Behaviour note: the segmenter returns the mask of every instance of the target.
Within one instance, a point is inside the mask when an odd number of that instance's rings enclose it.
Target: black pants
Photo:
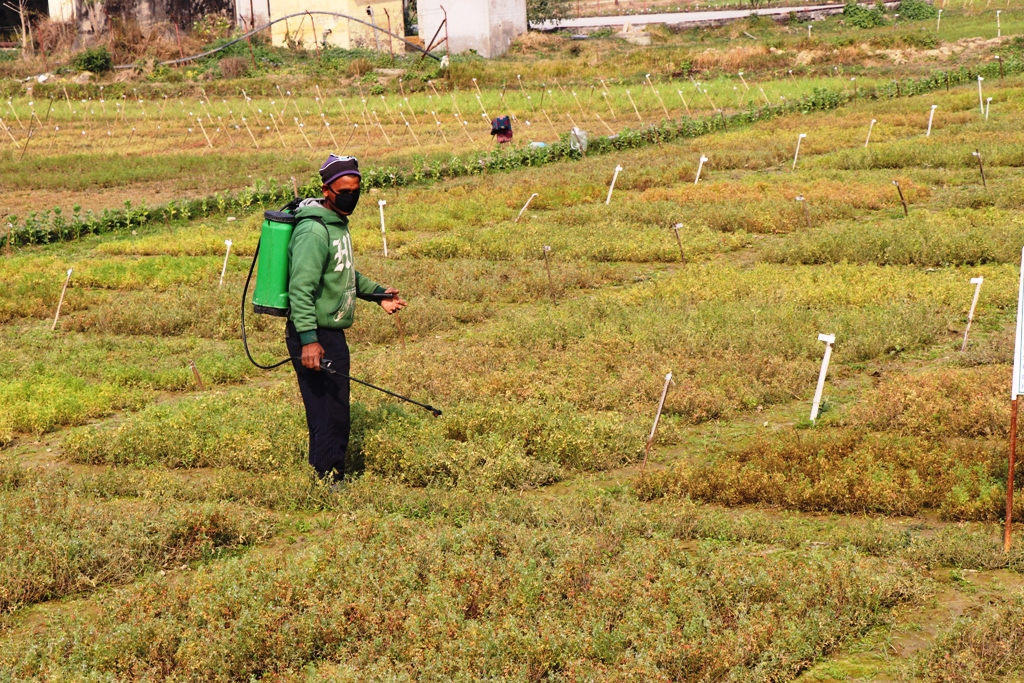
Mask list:
[[[342,480],[350,431],[350,383],[348,379],[324,371],[305,368],[300,361],[292,360],[304,405],[309,433],[309,461],[320,477],[332,475],[335,480]],[[350,356],[344,331],[317,328],[318,340],[324,350],[324,359],[332,361],[332,368],[347,376],[350,371]],[[286,330],[286,342],[289,353],[292,357],[301,357],[302,345],[290,320]]]

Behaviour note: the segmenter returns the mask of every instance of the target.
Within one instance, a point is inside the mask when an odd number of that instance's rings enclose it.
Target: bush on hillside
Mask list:
[[[568,14],[570,8],[570,4],[569,0],[527,0],[527,17],[529,22],[540,22],[548,20],[555,20],[565,18]]]
[[[882,11],[878,8],[868,9],[854,2],[847,2],[844,8],[843,14],[849,24],[858,28],[867,29],[885,25],[888,23]]]
[[[113,58],[107,47],[103,45],[88,49],[78,54],[73,58],[71,63],[74,68],[80,71],[88,71],[94,73],[103,73],[109,71],[113,68]]]
[[[924,0],[903,0],[899,7],[899,13],[901,17],[907,20],[922,20],[934,18],[938,15],[935,7]]]

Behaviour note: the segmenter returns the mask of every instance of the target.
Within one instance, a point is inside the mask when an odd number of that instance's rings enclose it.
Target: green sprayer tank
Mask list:
[[[289,213],[278,211],[265,211],[259,246],[257,278],[253,296],[253,306],[256,313],[285,317],[288,312],[289,255],[288,250],[290,240],[296,221],[296,217]]]

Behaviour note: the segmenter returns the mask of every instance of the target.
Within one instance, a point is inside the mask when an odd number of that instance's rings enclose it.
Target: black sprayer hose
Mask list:
[[[260,245],[260,241],[258,241],[246,281],[243,290],[241,305],[241,334],[244,348],[247,356],[251,363],[259,368],[267,370],[276,368],[289,362],[292,358],[290,357],[272,365],[262,365],[255,360],[251,354],[247,342],[245,322],[245,316],[247,293],[256,264]]]
[[[247,293],[257,261],[259,250],[259,241],[258,241],[246,281],[243,290],[241,308],[241,334],[246,355],[252,364],[261,369],[273,369],[292,361],[301,361],[301,358],[293,357],[288,357],[273,365],[261,365],[252,356],[247,343],[245,324],[245,313]],[[442,411],[427,404],[422,403],[361,380],[339,372],[333,369],[330,360],[321,360],[320,368],[332,374],[347,379],[427,410],[437,417],[442,416]]]

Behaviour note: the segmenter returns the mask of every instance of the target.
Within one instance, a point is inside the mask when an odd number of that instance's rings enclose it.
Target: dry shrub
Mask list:
[[[1000,519],[1006,484],[998,478],[1005,472],[1005,447],[958,440],[934,445],[922,439],[844,429],[805,433],[790,431],[756,437],[752,442],[702,464],[685,463],[647,478],[636,487],[642,500],[671,495],[727,505],[766,504],[805,511],[826,511],[836,513],[874,513],[912,515],[926,509],[937,509],[945,519],[975,521]]]
[[[890,514],[914,514],[927,504],[930,490],[911,467],[924,454],[912,441],[868,440],[849,432],[824,435],[788,432],[756,439],[746,446],[731,452],[714,462],[696,466],[685,464],[654,476],[639,489],[640,497],[653,497],[656,493],[686,495],[694,499],[729,505],[760,503],[807,511],[820,510],[841,513],[883,512]]]
[[[34,25],[33,34],[36,49],[47,55],[69,51],[74,43],[76,31],[73,22],[62,22],[49,19],[42,19]]]
[[[209,504],[197,507],[188,504],[126,501],[103,502],[81,496],[63,487],[58,479],[42,479],[32,486],[24,472],[19,490],[5,492],[0,508],[5,523],[0,532],[0,613],[14,611],[21,606],[93,589],[99,584],[124,583],[144,572],[217,556],[222,548],[238,547],[266,536],[272,528],[264,512],[245,511],[223,504]]]
[[[1024,670],[1024,596],[1018,595],[1005,601],[987,606],[980,615],[960,618],[936,640],[935,645],[923,655],[917,666],[918,680],[939,683],[971,683],[984,680],[1002,680]]]
[[[227,57],[220,60],[218,65],[223,76],[227,78],[238,78],[246,76],[249,72],[250,62],[245,57]]]
[[[841,427],[808,432],[788,431],[758,436],[749,443],[721,453],[704,464],[684,464],[641,482],[639,495],[648,498],[675,494],[728,505],[763,503],[809,511],[820,510],[843,513],[874,512],[889,514],[914,514],[924,509],[935,509],[946,519],[978,521],[999,519],[1004,508],[1008,412],[1003,390],[1008,380],[1009,367],[1000,365],[965,368],[942,368],[914,374],[893,374],[837,420]]]
[[[361,77],[373,70],[373,64],[368,58],[356,58],[351,61],[348,66],[347,72],[350,77]]]
[[[968,369],[939,369],[912,375],[893,375],[851,409],[845,424],[880,431],[888,431],[907,436],[984,438],[989,437],[1004,437],[1008,434],[1009,408],[1003,389],[1010,383],[1011,368],[1005,366],[987,366]]]
[[[709,49],[692,57],[693,69],[704,71],[714,69],[721,69],[732,72],[746,68],[751,69],[770,67],[773,62],[781,59],[771,54],[768,47],[764,45],[751,46],[734,48],[724,52],[713,49]]]
[[[563,36],[535,31],[531,31],[516,38],[509,47],[508,54],[519,55],[525,55],[557,51],[563,48],[568,41]]]
[[[183,51],[185,55],[197,53],[202,46],[201,42],[184,33],[180,33],[181,50],[173,25],[169,23],[156,24],[145,30],[133,19],[112,18],[106,41],[107,46],[114,58],[115,64],[133,63],[145,57],[151,57],[163,60],[178,58]]]

